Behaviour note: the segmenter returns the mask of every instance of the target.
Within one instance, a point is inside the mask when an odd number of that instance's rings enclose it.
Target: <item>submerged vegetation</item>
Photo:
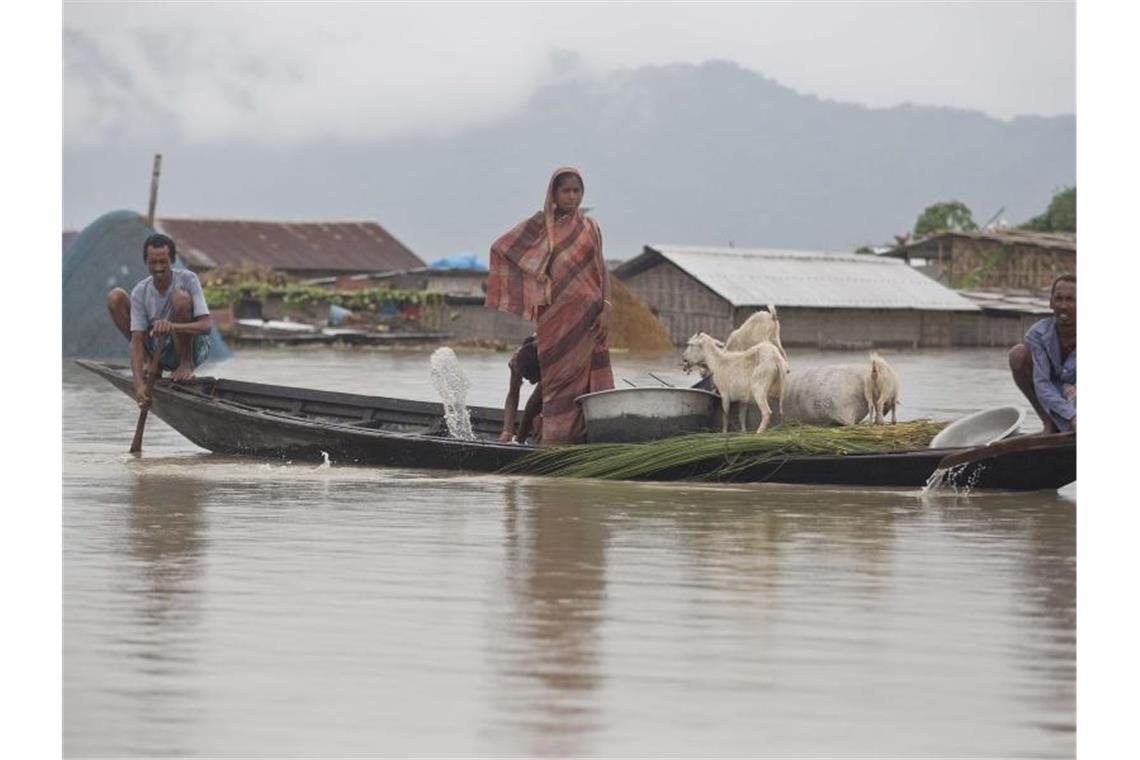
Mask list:
[[[924,448],[946,424],[927,419],[921,419],[890,425],[864,425],[826,427],[787,423],[767,430],[763,433],[703,433],[674,437],[646,443],[605,443],[567,446],[541,450],[519,460],[503,471],[508,473],[608,479],[627,479],[646,478],[673,468],[694,467],[693,480],[723,480],[756,464],[798,455],[831,455]]]
[[[424,325],[438,328],[444,321],[445,297],[443,293],[413,288],[395,288],[384,285],[364,288],[340,289],[299,281],[283,273],[259,265],[244,265],[239,267],[222,267],[201,275],[201,285],[208,307],[213,310],[230,308],[242,301],[254,301],[264,304],[277,301],[286,311],[303,312],[308,309],[337,305],[362,314],[395,314],[410,305],[419,307],[418,318]]]
[[[413,303],[430,305],[443,302],[444,294],[409,288],[396,288],[380,287],[345,290],[335,290],[324,287],[299,283],[287,283],[283,285],[272,285],[256,281],[240,281],[233,283],[202,283],[202,290],[210,309],[228,308],[238,301],[244,299],[252,299],[264,302],[271,297],[279,297],[285,305],[333,304],[354,310],[368,310],[375,311],[387,304]]]

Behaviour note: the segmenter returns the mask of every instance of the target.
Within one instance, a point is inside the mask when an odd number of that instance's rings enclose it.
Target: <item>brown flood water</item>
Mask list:
[[[1053,493],[922,496],[917,490],[608,483],[266,462],[209,455],[152,417],[140,460],[126,454],[137,414],[130,398],[70,363],[64,367],[64,751],[69,756],[647,755],[1072,757],[1075,753],[1076,487]],[[431,400],[427,352],[320,351],[245,351],[204,374]],[[1003,351],[908,351],[887,355],[902,380],[901,417],[951,418],[985,406],[1023,402],[1007,378]],[[505,394],[507,354],[459,353],[477,404],[497,405]],[[648,362],[616,355],[616,376],[651,385],[650,370],[678,384],[677,357]],[[793,367],[860,360],[860,354],[793,352]]]

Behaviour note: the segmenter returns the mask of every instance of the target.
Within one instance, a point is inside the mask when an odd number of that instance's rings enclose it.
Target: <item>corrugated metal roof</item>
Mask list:
[[[279,270],[365,272],[397,270],[426,266],[421,259],[374,222],[281,222],[234,220],[172,219],[164,218],[156,221],[155,227],[175,239],[179,254],[188,265],[196,267],[237,266],[244,264],[264,265]]]
[[[902,261],[865,254],[780,250],[659,245],[646,246],[646,254],[658,253],[724,298],[734,306],[759,306],[771,303],[781,306],[972,311],[979,308],[948,288],[918,272]],[[635,267],[636,258],[618,270]]]
[[[964,297],[986,310],[1003,311],[1024,314],[1047,315],[1053,314],[1049,304],[1049,298],[1047,294],[1038,294],[1027,291],[964,290],[958,292]]]

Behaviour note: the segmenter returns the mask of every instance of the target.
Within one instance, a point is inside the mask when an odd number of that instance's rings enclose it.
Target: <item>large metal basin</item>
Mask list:
[[[638,387],[606,390],[579,396],[576,400],[582,407],[585,416],[588,442],[639,442],[698,432],[707,432],[715,429],[716,411],[720,406],[719,396],[708,391],[692,388]]]
[[[1025,414],[1024,410],[1016,407],[1006,406],[992,408],[976,412],[951,423],[940,431],[928,445],[933,448],[969,447],[987,445],[1008,437],[1016,433],[1019,429]]]

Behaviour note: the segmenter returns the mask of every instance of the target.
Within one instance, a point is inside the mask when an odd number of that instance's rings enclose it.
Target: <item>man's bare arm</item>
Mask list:
[[[130,343],[130,363],[137,404],[138,402],[140,406],[148,402],[145,389],[144,369],[145,359],[145,333],[141,331],[132,331]]]
[[[210,332],[212,322],[209,314],[204,314],[189,322],[176,323],[163,319],[154,320],[151,330],[152,334],[157,335],[172,333],[206,334]]]
[[[536,416],[541,413],[543,401],[542,396],[542,388],[541,383],[536,384],[526,405],[522,417],[520,421],[518,433],[515,439],[518,443],[524,443],[530,435]]]
[[[499,438],[500,442],[509,442],[514,434],[514,422],[519,400],[522,376],[512,368],[510,378],[509,391],[504,404],[503,426]]]

